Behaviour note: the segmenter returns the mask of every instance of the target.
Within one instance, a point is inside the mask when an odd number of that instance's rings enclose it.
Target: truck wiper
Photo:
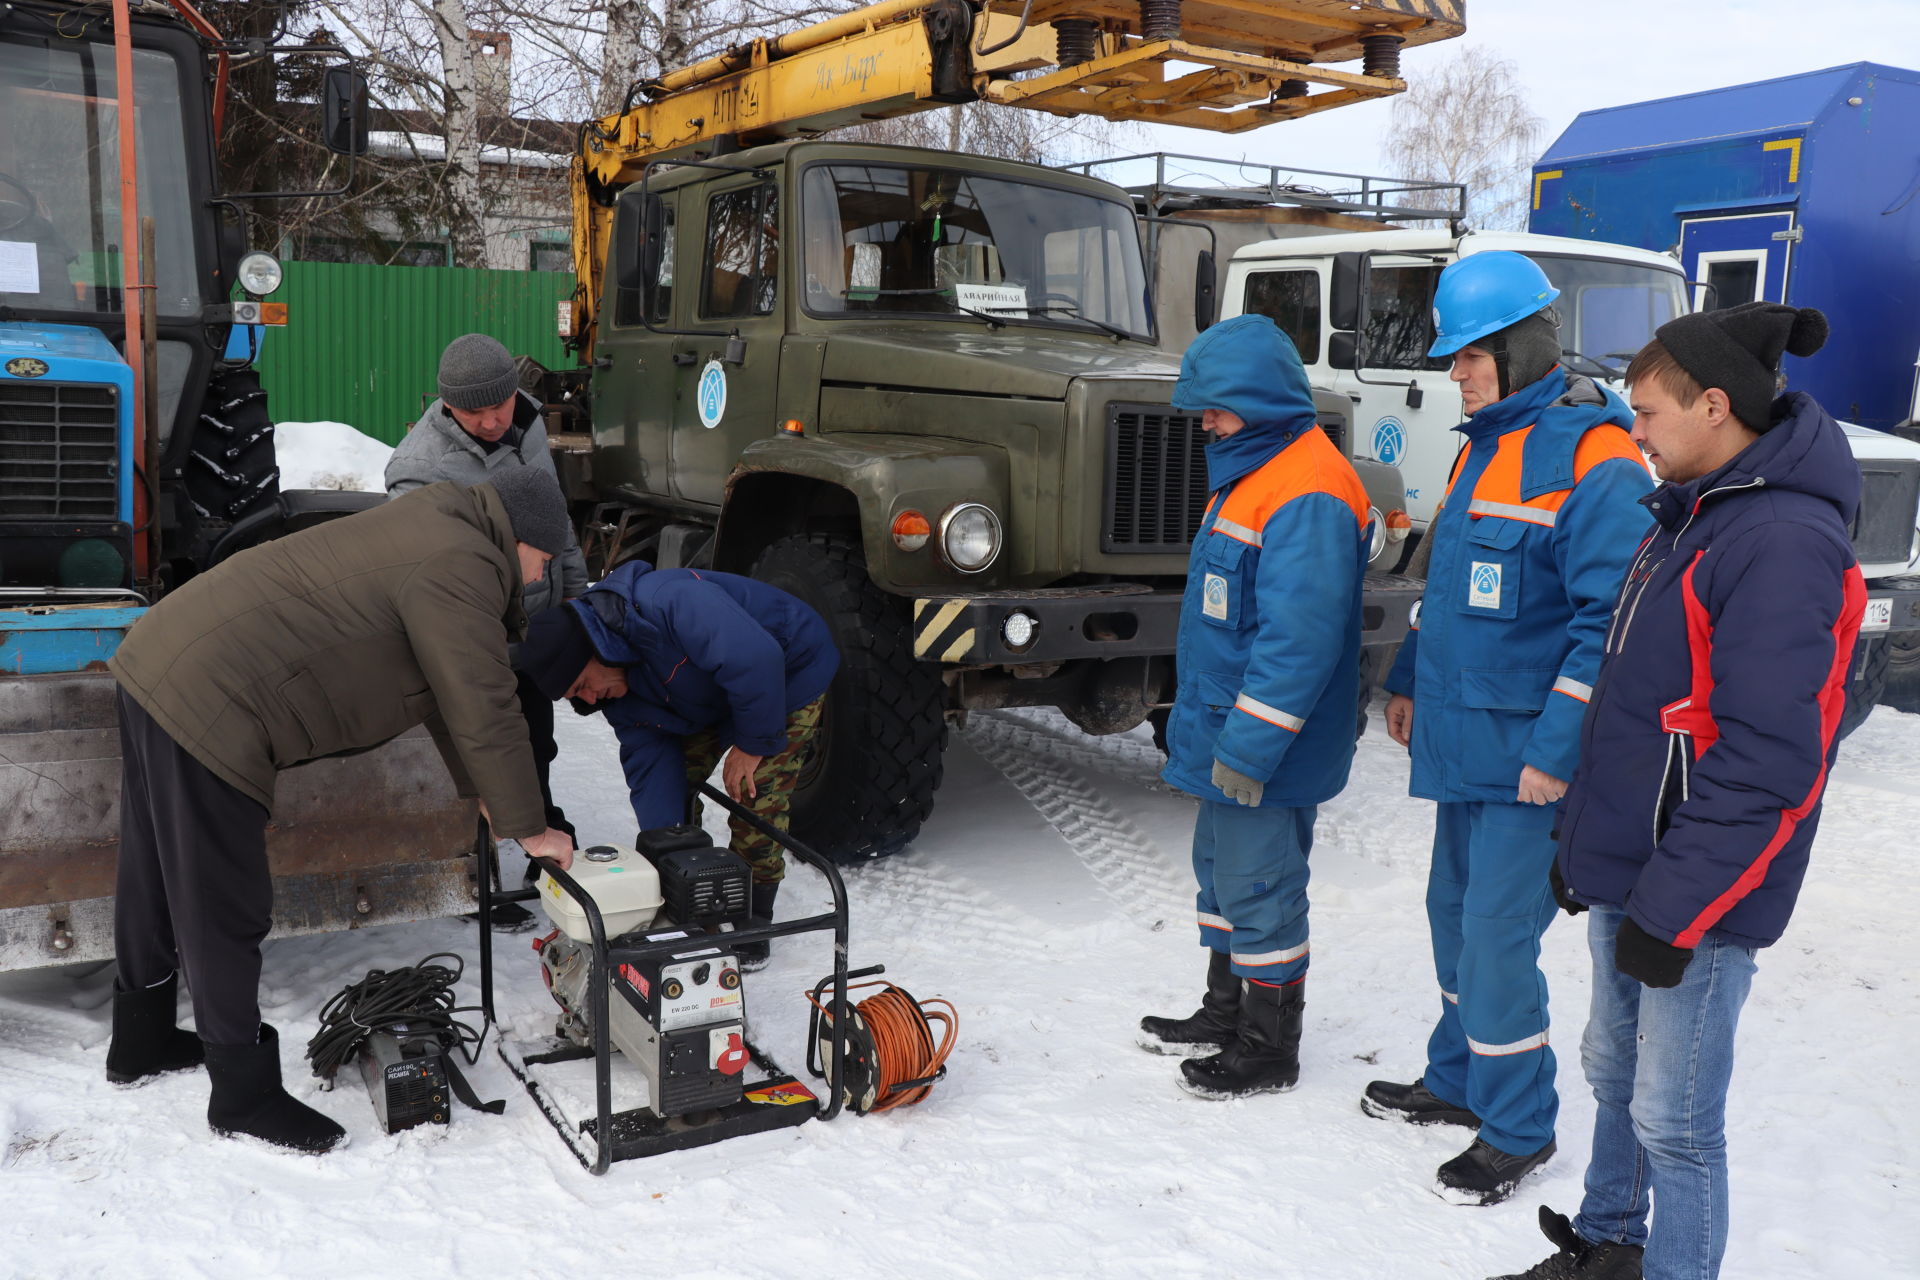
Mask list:
[[[1563,361],[1568,362],[1572,372],[1590,377],[1597,376],[1607,381],[1617,380],[1624,375],[1624,368],[1607,365],[1604,361],[1570,349],[1562,349],[1561,354]],[[1630,358],[1633,353],[1607,353],[1609,358],[1625,355]],[[1586,368],[1572,368],[1570,361],[1579,361]]]
[[[842,300],[863,301],[878,297],[940,296],[950,299],[950,290],[931,288],[911,289],[866,289],[841,291]],[[985,321],[993,328],[1005,327],[1007,322],[999,317],[977,309],[971,308],[952,302],[953,310]]]
[[[1076,307],[1042,306],[1041,307],[995,308],[996,311],[1012,312],[1017,311],[1027,315],[1038,315],[1060,314],[1096,327],[1118,339],[1129,339],[1142,342],[1146,341],[1127,331],[1095,318],[1082,314]]]

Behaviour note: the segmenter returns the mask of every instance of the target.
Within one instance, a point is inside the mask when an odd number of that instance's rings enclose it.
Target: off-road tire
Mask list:
[[[184,460],[185,489],[201,520],[231,524],[276,498],[279,486],[273,423],[258,373],[249,367],[216,373],[210,382],[199,414],[192,426],[190,455]]]
[[[840,668],[828,693],[815,759],[806,767],[792,801],[792,834],[835,862],[848,865],[898,852],[914,838],[930,813],[942,776],[947,734],[937,667],[914,659],[909,624],[900,603],[871,584],[859,543],[845,536],[818,534],[785,537],[767,547],[756,560],[751,576],[801,598],[826,620],[840,654]]]
[[[1846,699],[1838,736],[1843,740],[1863,722],[1882,699],[1888,680],[1890,649],[1889,637],[1882,635],[1867,641],[1863,668],[1858,678],[1850,678],[1846,686]]]
[[[1896,632],[1886,637],[1888,656],[1886,679],[1881,699],[1884,704],[1905,712],[1920,712],[1920,632]]]

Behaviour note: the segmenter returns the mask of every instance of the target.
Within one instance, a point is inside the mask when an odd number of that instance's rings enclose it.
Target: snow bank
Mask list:
[[[320,489],[384,492],[384,472],[394,448],[369,437],[349,425],[335,422],[277,423],[275,435],[281,490]]]

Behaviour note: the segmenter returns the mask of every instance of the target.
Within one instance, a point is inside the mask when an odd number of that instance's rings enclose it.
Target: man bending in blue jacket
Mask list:
[[[642,831],[697,820],[698,804],[688,805],[694,788],[721,762],[724,790],[780,830],[787,830],[791,793],[819,725],[821,703],[840,661],[826,624],[812,608],[782,590],[742,576],[706,570],[655,570],[645,561],[633,561],[616,569],[583,596],[533,618],[520,655],[521,666],[550,699],[569,698],[581,714],[603,713],[616,731],[636,822]],[[736,818],[731,821],[732,847],[753,866],[753,916],[770,922],[785,863],[781,847]],[[763,944],[743,950],[743,963],[765,959]]]
[[[1249,314],[1215,325],[1191,345],[1173,395],[1174,407],[1203,412],[1210,502],[1192,548],[1177,645],[1178,690],[1168,729],[1167,782],[1200,799],[1193,845],[1200,943],[1210,951],[1206,993],[1199,1010],[1187,1018],[1143,1018],[1143,1046],[1155,1052],[1214,1052],[1182,1062],[1183,1087],[1209,1099],[1291,1089],[1297,1083],[1308,952],[1308,861],[1317,806],[1342,791],[1351,765],[1369,502],[1353,467],[1315,423],[1311,391],[1296,349],[1270,318]]]
[[[1517,253],[1487,250],[1462,258],[1442,272],[1435,298],[1437,338],[1428,355],[1450,357],[1463,400],[1465,445],[1431,528],[1432,556],[1417,620],[1388,678],[1387,729],[1412,754],[1411,793],[1438,802],[1426,906],[1440,991],[1439,1018],[1428,1042],[1425,1073],[1411,1084],[1375,1081],[1360,1104],[1374,1117],[1475,1127],[1476,1141],[1437,1170],[1436,1191],[1455,1204],[1496,1204],[1554,1152],[1557,1099],[1539,942],[1555,910],[1545,882],[1553,851],[1554,808],[1574,771],[1579,726],[1596,676],[1613,601],[1646,519],[1637,503],[1652,481],[1626,429],[1632,417],[1617,396],[1563,369],[1553,301],[1559,294],[1536,263]]]
[[[1523,1275],[1585,1280],[1715,1280],[1728,1236],[1729,1192],[1723,1117],[1736,1027],[1756,966],[1754,954],[1782,936],[1806,870],[1826,779],[1836,755],[1847,680],[1867,593],[1848,535],[1860,502],[1861,476],[1841,427],[1804,393],[1775,397],[1781,352],[1808,357],[1823,344],[1828,326],[1820,311],[1758,302],[1669,321],[1627,369],[1635,429],[1662,483],[1646,502],[1654,523],[1632,564],[1609,634],[1562,823],[1553,892],[1570,914],[1590,909],[1593,1000],[1581,1058],[1598,1106],[1583,1205],[1573,1222],[1542,1207],[1541,1226],[1560,1251]]]

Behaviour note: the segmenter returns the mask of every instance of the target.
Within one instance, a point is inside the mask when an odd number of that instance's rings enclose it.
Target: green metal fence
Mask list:
[[[289,304],[288,326],[269,329],[257,364],[275,421],[342,421],[387,444],[398,442],[434,395],[439,354],[451,339],[467,332],[483,332],[498,338],[510,351],[531,356],[553,369],[573,364],[557,335],[557,305],[571,295],[575,278],[569,273],[294,262],[285,263],[285,282],[271,300]]]

